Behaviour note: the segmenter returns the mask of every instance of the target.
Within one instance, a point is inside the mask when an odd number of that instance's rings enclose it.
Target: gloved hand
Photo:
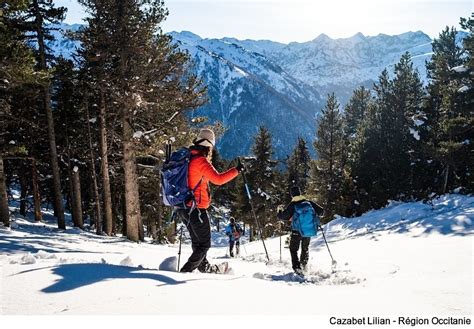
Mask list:
[[[240,162],[239,162],[235,168],[237,169],[239,173],[243,172],[245,169],[244,165]]]
[[[279,213],[283,212],[283,206],[281,205],[280,204],[277,208],[277,212]]]

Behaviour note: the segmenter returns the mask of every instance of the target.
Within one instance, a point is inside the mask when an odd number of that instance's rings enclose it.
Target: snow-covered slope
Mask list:
[[[474,221],[474,196],[446,195],[426,204],[420,202],[404,203],[393,203],[384,209],[370,212],[358,218],[339,218],[323,227],[337,265],[333,267],[321,234],[312,240],[310,247],[310,269],[304,280],[291,273],[288,249],[283,248],[282,260],[279,259],[280,241],[278,237],[265,240],[272,260],[266,264],[261,241],[249,242],[244,238],[240,258],[228,259],[226,247],[222,245],[222,233],[214,232],[214,244],[209,253],[210,262],[229,261],[233,271],[228,275],[171,272],[157,269],[165,258],[177,255],[178,245],[159,246],[148,243],[135,244],[118,237],[104,237],[70,228],[63,232],[58,231],[52,223],[36,224],[17,215],[13,230],[0,228],[0,253],[1,275],[0,288],[1,314],[183,314],[194,315],[233,314],[259,315],[404,316],[462,316],[472,314],[472,280]],[[183,245],[182,263],[191,253],[190,244]],[[298,307],[289,307],[289,302],[298,299]]]

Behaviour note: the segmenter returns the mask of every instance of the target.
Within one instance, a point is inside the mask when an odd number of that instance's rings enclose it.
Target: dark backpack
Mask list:
[[[189,189],[188,184],[188,169],[192,156],[191,151],[187,148],[183,147],[172,153],[169,160],[165,161],[161,170],[163,203],[168,206],[181,206],[186,207],[186,203],[194,199],[194,192],[202,181],[200,181],[193,190]]]
[[[302,201],[304,202],[294,204],[295,209],[292,221],[292,229],[299,232],[302,237],[309,237],[316,236],[318,227],[320,224],[320,220],[314,209],[309,201]]]

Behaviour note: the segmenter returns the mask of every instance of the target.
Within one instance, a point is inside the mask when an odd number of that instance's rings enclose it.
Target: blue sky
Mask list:
[[[323,32],[333,38],[348,37],[360,32],[366,35],[375,35],[380,33],[393,34],[420,30],[435,38],[446,25],[458,27],[459,17],[468,17],[473,11],[473,0],[468,0],[165,0],[165,4],[171,13],[162,27],[165,32],[187,30],[207,38],[234,37],[241,39],[266,39],[288,43],[292,41],[304,42],[313,39]],[[67,23],[80,23],[85,14],[76,0],[56,0],[55,4],[68,7]]]

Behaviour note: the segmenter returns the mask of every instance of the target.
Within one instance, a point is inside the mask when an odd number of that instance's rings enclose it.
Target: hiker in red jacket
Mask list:
[[[207,209],[210,205],[211,201],[211,195],[209,189],[209,183],[216,185],[222,185],[234,179],[244,169],[241,164],[222,173],[217,172],[210,161],[212,153],[212,149],[215,144],[215,136],[213,131],[209,129],[202,129],[190,148],[192,155],[188,171],[188,186],[190,190],[194,190],[194,200],[189,202],[188,207],[193,210],[188,215],[187,211],[185,215],[186,224],[191,235],[192,247],[193,252],[179,272],[191,272],[196,268],[201,272],[208,272],[212,273],[219,272],[219,267],[208,262],[206,255],[211,245],[211,240],[210,223]]]

